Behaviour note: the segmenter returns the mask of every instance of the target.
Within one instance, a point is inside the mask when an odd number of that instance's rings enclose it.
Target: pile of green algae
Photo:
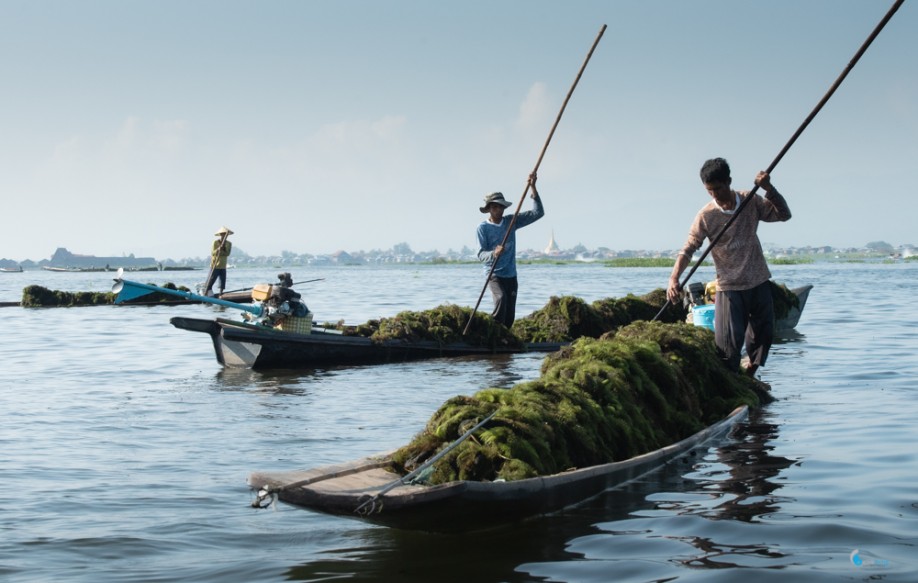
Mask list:
[[[29,285],[23,289],[22,297],[20,305],[24,307],[70,307],[104,305],[114,305],[115,294],[111,292],[98,292],[82,291],[72,292],[57,290],[53,290],[37,285]],[[123,303],[127,304],[134,303],[150,303],[157,302],[166,303],[176,301],[176,296],[159,292],[154,292]],[[188,288],[184,286],[177,287],[174,283],[168,282],[159,287],[168,289],[189,292]]]
[[[626,459],[677,442],[726,417],[739,405],[758,406],[761,392],[755,380],[727,369],[717,354],[711,331],[687,324],[639,321],[596,339],[584,337],[544,360],[540,378],[518,384],[509,389],[487,388],[471,396],[457,396],[444,403],[415,438],[392,455],[392,470],[404,475],[426,462],[495,410],[497,414],[471,437],[458,445],[424,472],[424,481],[432,485],[458,480],[486,481],[522,479]]]
[[[687,310],[683,306],[667,304],[665,290],[659,289],[642,296],[628,295],[622,299],[609,298],[598,300],[590,304],[575,296],[551,297],[544,307],[523,318],[518,319],[509,330],[483,312],[473,312],[471,308],[447,304],[421,312],[405,311],[393,317],[370,320],[357,326],[325,325],[339,329],[346,335],[365,336],[376,342],[389,342],[395,340],[414,342],[425,340],[438,342],[442,344],[465,343],[477,346],[496,347],[521,347],[526,343],[546,342],[565,343],[584,336],[594,338],[637,320],[651,320],[666,306],[658,319],[664,322],[677,322],[686,320]]]

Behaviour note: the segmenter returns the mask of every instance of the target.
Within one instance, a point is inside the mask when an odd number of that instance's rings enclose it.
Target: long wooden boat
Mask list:
[[[526,352],[552,352],[562,347],[564,343],[552,342],[511,345],[480,346],[463,342],[447,343],[423,340],[419,341],[393,340],[378,342],[362,336],[346,336],[339,331],[312,326],[311,316],[290,319],[296,324],[284,329],[285,320],[281,321],[280,327],[269,326],[272,307],[261,301],[246,305],[217,297],[206,296],[123,279],[123,272],[119,271],[112,290],[116,295],[116,304],[132,301],[154,292],[241,310],[250,316],[250,321],[237,321],[218,318],[214,320],[182,317],[174,317],[170,321],[176,328],[210,334],[218,362],[228,367],[271,368],[288,368],[315,367],[339,364],[369,364],[395,362],[452,356],[490,355]],[[271,293],[272,286],[265,284],[269,291],[262,290],[262,295]]]
[[[812,283],[807,285],[790,289],[797,299],[797,304],[789,307],[787,312],[783,317],[775,319],[775,334],[785,333],[795,328],[798,324],[810,292],[813,287]],[[713,304],[704,304],[699,306],[695,306],[688,314],[687,321],[713,330]]]
[[[465,356],[483,356],[529,352],[552,352],[568,344],[563,342],[546,342],[511,345],[482,346],[462,342],[444,343],[431,340],[409,341],[400,339],[378,342],[366,337],[342,335],[341,331],[312,326],[311,316],[306,327],[281,329],[265,325],[261,320],[266,310],[262,304],[247,305],[226,299],[227,293],[220,297],[206,296],[124,280],[120,270],[113,290],[117,295],[116,303],[132,300],[150,293],[157,292],[180,297],[188,301],[207,303],[238,309],[253,315],[247,321],[174,317],[170,321],[176,328],[208,334],[211,338],[217,361],[226,367],[269,368],[312,368],[331,365],[355,365],[400,362],[431,358]],[[795,289],[799,303],[778,326],[779,331],[794,327],[799,319],[811,286]],[[249,292],[243,292],[250,303],[253,298]]]
[[[798,323],[808,298],[809,293],[814,286],[812,284],[790,289],[797,297],[799,305],[790,307],[788,313],[782,318],[776,320],[775,325],[775,332],[779,333],[794,329]]]
[[[269,368],[315,367],[339,364],[347,365],[389,363],[433,358],[477,355],[482,356],[528,352],[550,352],[560,349],[565,343],[550,342],[525,344],[520,347],[505,346],[487,347],[460,342],[447,344],[431,341],[412,341],[396,340],[377,342],[363,336],[346,336],[335,330],[314,327],[307,333],[298,333],[232,320],[218,318],[213,320],[182,317],[174,317],[169,320],[176,328],[209,334],[212,340],[217,361],[228,367]]]
[[[0,272],[19,273],[23,272],[23,270],[21,266],[17,266],[15,267],[0,267]]]
[[[276,498],[285,503],[320,512],[359,519],[396,528],[431,531],[458,532],[487,528],[561,510],[576,505],[615,487],[640,477],[689,452],[725,435],[748,416],[748,408],[740,407],[723,420],[679,442],[627,460],[572,470],[558,474],[513,481],[478,482],[458,481],[432,486],[404,482],[388,469],[388,454],[382,454],[347,463],[300,471],[276,472],[253,472],[248,478],[248,485],[259,494],[254,505],[262,506]]]

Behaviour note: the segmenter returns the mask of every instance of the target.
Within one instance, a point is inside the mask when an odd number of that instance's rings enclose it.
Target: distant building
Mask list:
[[[97,269],[106,268],[114,269],[121,268],[146,268],[158,266],[157,259],[150,257],[134,257],[133,254],[125,257],[105,257],[74,254],[63,248],[58,248],[46,265],[50,267],[75,268],[93,268]]]
[[[556,255],[560,254],[561,250],[555,240],[553,230],[548,244],[544,251],[544,255]]]

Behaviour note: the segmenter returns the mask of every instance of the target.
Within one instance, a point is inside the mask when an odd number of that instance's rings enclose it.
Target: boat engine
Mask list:
[[[267,326],[276,326],[288,317],[295,318],[305,318],[309,313],[308,307],[301,299],[301,295],[292,289],[293,282],[290,273],[278,273],[278,283],[272,285],[268,284],[260,284],[255,286],[252,293],[253,299],[261,301],[263,309],[261,315],[253,320]]]
[[[698,282],[694,282],[688,285],[687,292],[688,292],[683,298],[683,302],[686,307],[690,309],[694,306],[702,305],[705,304],[705,284]]]

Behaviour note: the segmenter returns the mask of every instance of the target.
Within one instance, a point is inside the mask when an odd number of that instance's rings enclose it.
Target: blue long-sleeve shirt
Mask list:
[[[544,209],[540,198],[537,194],[533,200],[533,209],[519,213],[514,224],[514,229],[508,236],[493,272],[493,276],[507,278],[516,276],[515,245],[515,231],[532,223],[544,216]],[[513,215],[503,215],[500,225],[485,220],[478,226],[477,233],[479,245],[478,259],[484,263],[485,270],[490,271],[494,259],[493,250],[501,243],[510,225]]]

